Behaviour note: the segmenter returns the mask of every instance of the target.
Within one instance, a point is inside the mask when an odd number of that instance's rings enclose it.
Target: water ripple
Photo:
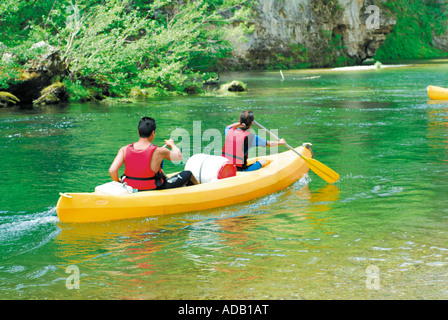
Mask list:
[[[55,224],[58,220],[56,213],[56,208],[52,207],[46,211],[24,215],[19,213],[11,214],[13,213],[5,214],[7,212],[1,212],[5,215],[0,216],[0,241],[1,247],[0,251],[3,259],[9,254],[18,255],[40,247],[47,243],[59,234],[59,228],[48,228],[48,225]],[[32,236],[29,240],[25,239],[30,235]]]

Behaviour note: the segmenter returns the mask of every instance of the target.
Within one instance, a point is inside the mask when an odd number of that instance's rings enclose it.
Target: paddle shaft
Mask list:
[[[306,162],[307,166],[319,176],[327,182],[332,183],[336,182],[339,178],[339,174],[330,168],[321,163],[315,159],[306,157],[301,154],[296,150],[289,145],[290,144],[285,144],[287,147],[298,155]],[[280,140],[278,137],[256,121],[253,121],[254,123],[272,136],[278,140]]]
[[[254,119],[253,123],[254,123],[262,129],[268,133],[275,138],[275,139],[280,140],[280,138],[263,126],[256,121]],[[286,142],[285,146],[300,156],[303,157],[300,153],[287,143]]]

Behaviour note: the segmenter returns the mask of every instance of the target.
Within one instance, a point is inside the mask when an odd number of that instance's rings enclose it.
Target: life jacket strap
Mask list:
[[[141,181],[156,180],[157,178],[156,176],[152,177],[145,178],[143,177],[133,177],[124,175],[123,174],[122,179],[123,177],[128,179]]]
[[[236,156],[237,155],[226,153],[227,152],[222,152],[222,156],[226,156],[231,157],[242,161],[246,160],[244,158]]]
[[[159,172],[158,172],[152,177],[136,177],[126,176],[124,173],[121,177],[122,182],[124,178],[130,179],[131,180],[144,181],[155,180],[156,188],[159,189],[162,187],[165,182],[164,178],[165,178],[163,174]]]

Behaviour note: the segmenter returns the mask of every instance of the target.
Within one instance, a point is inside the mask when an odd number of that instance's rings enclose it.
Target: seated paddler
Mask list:
[[[235,164],[238,171],[252,171],[257,170],[266,165],[265,160],[261,159],[250,165],[247,162],[249,150],[254,147],[273,147],[287,144],[283,138],[278,141],[268,141],[249,131],[253,123],[254,119],[254,115],[252,111],[245,110],[240,114],[239,121],[230,125],[225,128],[225,134],[226,136],[224,145],[222,155],[231,161],[231,163]]]
[[[190,171],[183,171],[168,178],[162,170],[162,164],[163,160],[174,161],[182,160],[183,156],[180,150],[171,139],[164,142],[170,149],[152,144],[156,134],[156,121],[152,118],[148,117],[144,117],[139,121],[138,128],[139,139],[138,141],[122,147],[115,158],[109,169],[109,174],[114,181],[125,183],[140,191],[166,189],[181,187],[187,185],[197,184],[196,180]],[[123,176],[119,178],[119,170],[124,163],[125,171]]]

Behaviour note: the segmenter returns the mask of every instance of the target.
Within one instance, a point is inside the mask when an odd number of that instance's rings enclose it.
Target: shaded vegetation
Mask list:
[[[383,61],[384,60],[431,58],[446,56],[447,53],[434,46],[434,35],[441,35],[447,31],[448,15],[447,16],[448,4],[445,0],[398,0],[380,3],[381,7],[396,13],[397,17],[397,22],[391,34],[388,35],[384,43],[376,52],[375,59]]]

